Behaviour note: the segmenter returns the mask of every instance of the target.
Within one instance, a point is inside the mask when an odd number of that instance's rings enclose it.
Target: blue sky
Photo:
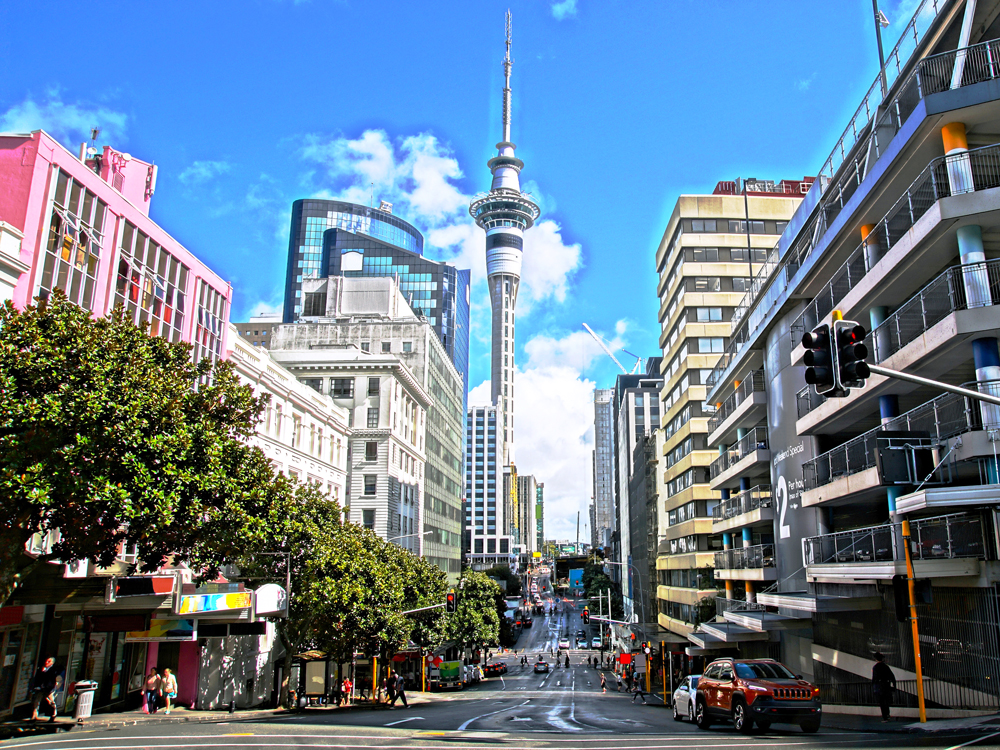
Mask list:
[[[521,183],[542,203],[543,219],[527,236],[518,329],[517,458],[519,469],[547,483],[546,536],[572,539],[579,509],[583,536],[591,490],[592,389],[611,386],[617,369],[580,327],[585,321],[615,345],[644,356],[657,354],[657,303],[653,255],[672,206],[681,192],[710,192],[718,180],[746,176],[791,180],[817,171],[878,71],[870,0],[811,0],[804,2],[537,0],[439,2],[288,0],[72,3],[39,1],[0,4],[0,131],[44,128],[71,146],[100,125],[101,141],[161,165],[151,216],[235,286],[234,321],[280,304],[291,201],[314,195],[393,201],[396,212],[425,232],[428,255],[474,268],[471,400],[488,396],[488,330],[482,238],[467,217],[468,197],[489,187],[488,160],[499,138],[504,11],[513,11],[513,139],[525,164]],[[918,2],[884,0],[880,6],[893,23],[884,33],[887,55]]]

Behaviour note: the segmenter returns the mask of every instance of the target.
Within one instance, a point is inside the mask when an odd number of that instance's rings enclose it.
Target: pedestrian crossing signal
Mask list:
[[[452,613],[456,611],[457,600],[456,593],[454,589],[447,591],[446,598],[446,612]]]

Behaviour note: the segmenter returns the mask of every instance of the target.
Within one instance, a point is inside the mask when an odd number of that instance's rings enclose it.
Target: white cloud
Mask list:
[[[279,299],[278,301],[267,301],[259,300],[251,307],[247,318],[263,315],[270,316],[281,316],[283,312],[283,301]]]
[[[568,17],[575,17],[577,13],[577,0],[561,0],[551,5],[552,15],[558,20],[563,20]]]
[[[10,108],[0,116],[0,132],[17,132],[24,133],[42,129],[73,150],[82,142],[91,140],[91,129],[97,127],[101,129],[100,141],[115,143],[120,147],[123,143],[127,122],[127,115],[105,107],[80,104],[69,104],[60,100],[57,94],[52,94],[46,101],[38,102],[30,98]]]
[[[521,314],[525,314],[532,303],[543,300],[550,296],[561,303],[565,301],[568,283],[573,273],[580,266],[581,248],[579,244],[566,245],[562,238],[560,225],[551,220],[542,220],[526,233],[524,239],[524,252],[522,270],[521,292],[518,300]]]
[[[205,182],[216,176],[230,171],[231,167],[229,163],[222,161],[208,161],[195,161],[178,175],[178,180],[185,184],[195,184]]]

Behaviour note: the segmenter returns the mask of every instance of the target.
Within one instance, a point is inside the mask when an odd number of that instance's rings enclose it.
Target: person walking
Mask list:
[[[405,694],[405,684],[402,675],[397,672],[391,673],[391,684],[393,685],[395,693],[389,706],[394,707],[397,699],[401,699],[404,708],[409,708]]]
[[[155,668],[151,668],[144,684],[144,695],[147,712],[153,714],[157,712],[158,697],[161,690],[161,681]]]
[[[632,703],[634,704],[636,697],[641,697],[643,705],[647,704],[645,698],[646,694],[643,688],[639,673],[633,673],[633,694]]]
[[[890,721],[890,705],[896,685],[896,679],[890,667],[886,664],[884,655],[880,652],[875,652],[874,657],[876,661],[872,671],[872,681],[874,694],[880,708],[883,723]]]
[[[344,677],[342,691],[345,705],[351,705],[353,684],[349,677]]]
[[[161,693],[164,699],[165,705],[165,714],[169,715],[172,707],[172,701],[176,699],[178,687],[176,677],[170,668],[164,668],[161,680]]]
[[[606,694],[606,677],[604,673],[602,671],[601,676],[601,684],[602,694]]]
[[[565,668],[569,669],[570,664],[570,660],[567,652],[565,659]]]
[[[617,688],[617,692],[621,693],[623,684],[621,674],[617,673],[616,672]]]
[[[42,665],[36,672],[31,681],[32,701],[32,710],[31,721],[38,721],[38,709],[43,703],[46,707],[46,711],[50,716],[49,721],[54,722],[57,715],[57,709],[52,696],[55,690],[57,681],[57,674],[54,666],[55,662],[54,658],[48,656]]]

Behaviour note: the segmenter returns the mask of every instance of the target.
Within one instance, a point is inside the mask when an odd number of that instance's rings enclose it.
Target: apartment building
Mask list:
[[[611,551],[612,537],[617,527],[615,507],[615,464],[614,441],[614,389],[594,389],[594,446],[592,460],[592,478],[594,513],[593,532],[593,545],[605,549],[606,554]]]
[[[702,624],[689,652],[709,654],[736,647],[743,653],[776,652],[793,670],[822,685],[824,702],[851,702],[851,687],[870,678],[873,652],[881,651],[897,677],[897,712],[914,714],[920,690],[929,709],[996,710],[1000,703],[1000,574],[997,515],[1000,490],[996,443],[1000,430],[1000,410],[968,397],[880,375],[844,398],[824,399],[805,383],[800,336],[839,313],[871,330],[866,340],[869,363],[993,394],[1000,392],[997,334],[1000,324],[1000,168],[1000,71],[993,61],[1000,52],[1000,2],[923,1],[902,32],[900,45],[888,54],[885,80],[876,79],[766,262],[734,315],[731,341],[708,378],[708,400],[724,405],[715,413],[706,445],[718,454],[709,476],[712,490],[735,489],[735,478],[751,477],[750,488],[721,502],[725,549],[714,555],[717,576],[746,584],[744,591],[729,587],[719,623]],[[912,622],[906,581],[910,563],[916,583],[916,622]]]
[[[465,527],[464,549],[466,562],[474,570],[484,570],[499,564],[516,567],[518,559],[514,553],[514,540],[511,534],[510,504],[507,497],[510,467],[498,466],[498,446],[502,462],[502,426],[498,426],[496,405],[470,406],[467,413],[465,454],[466,458]]]
[[[714,618],[717,583],[713,576],[714,553],[722,548],[721,529],[712,518],[720,499],[745,491],[760,494],[769,482],[761,479],[762,471],[738,474],[728,470],[715,484],[709,484],[718,452],[709,448],[708,438],[721,407],[707,398],[707,380],[729,342],[731,323],[752,281],[765,264],[812,180],[747,180],[719,182],[711,195],[680,195],[656,252],[659,285],[662,363],[662,429],[664,437],[661,466],[664,489],[660,510],[666,523],[657,547],[657,614],[660,627],[684,636],[706,617]],[[748,430],[741,428],[738,439],[753,442],[755,421]],[[726,579],[727,591],[737,583]]]

